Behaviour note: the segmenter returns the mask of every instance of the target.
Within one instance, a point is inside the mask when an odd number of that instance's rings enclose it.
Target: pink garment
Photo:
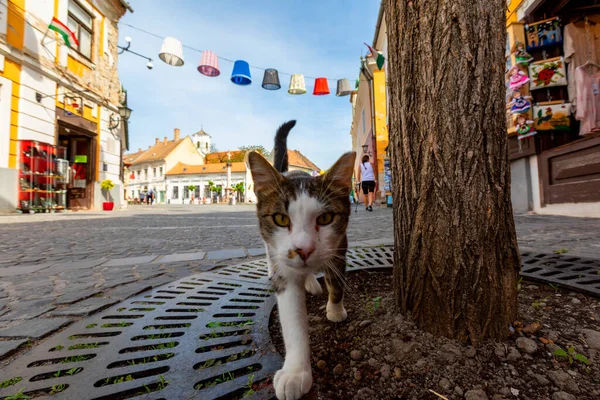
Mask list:
[[[580,136],[600,131],[600,72],[592,66],[586,67],[578,67],[575,71],[575,76],[577,95],[577,108],[575,118],[580,121]]]
[[[514,91],[520,88],[529,82],[529,78],[524,72],[520,71],[519,71],[515,74],[511,74],[509,81],[509,88]]]

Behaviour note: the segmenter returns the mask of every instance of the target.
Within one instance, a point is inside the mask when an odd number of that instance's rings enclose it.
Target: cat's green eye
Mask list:
[[[333,217],[334,217],[333,213],[328,212],[328,213],[321,214],[317,219],[317,224],[323,226],[328,225],[333,221]]]
[[[289,216],[282,214],[277,214],[273,215],[273,220],[275,224],[281,227],[287,227],[290,225],[290,221]]]

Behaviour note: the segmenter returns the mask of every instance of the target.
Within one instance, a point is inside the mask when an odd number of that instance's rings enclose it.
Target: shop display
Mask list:
[[[525,48],[525,44],[517,41],[510,52],[515,56],[515,60],[516,64],[520,64],[526,67],[530,62],[534,60],[532,56],[528,53]]]
[[[19,170],[18,207],[22,212],[39,212],[61,210],[67,206],[64,201],[59,202],[66,194],[66,190],[68,163],[66,159],[66,149],[62,147],[30,140],[20,140],[19,144],[20,156]],[[60,162],[63,166],[61,167],[63,174],[59,173],[57,166]],[[67,169],[63,168],[66,161]]]
[[[589,62],[600,63],[600,24],[590,20],[587,18],[581,18],[573,22],[566,25],[563,32],[564,40],[563,50],[569,78],[568,85],[569,102],[576,104],[577,93],[575,81],[575,69]]]
[[[531,99],[531,96],[524,96],[517,90],[512,93],[511,100],[509,103],[510,107],[510,114],[518,114],[527,112],[530,110],[531,106],[529,99]]]
[[[583,135],[600,132],[600,67],[594,63],[589,63],[577,68],[575,72],[575,78],[577,90],[577,100],[576,119],[580,121],[580,130],[579,135]]]
[[[535,135],[537,133],[534,127],[534,121],[527,118],[528,116],[525,114],[519,114],[516,119],[515,129],[518,135],[518,139],[521,140],[528,137]]]
[[[571,113],[571,104],[560,102],[557,104],[542,104],[534,105],[533,109],[535,128],[538,131],[569,131],[571,127],[571,121],[570,117]]]
[[[509,87],[510,90],[514,91],[519,89],[529,82],[529,78],[525,72],[521,68],[519,65],[515,65],[508,71]]]
[[[527,50],[531,50],[551,46],[560,45],[564,41],[561,33],[560,18],[556,17],[526,25],[525,28],[527,43]]]
[[[531,90],[541,89],[556,86],[562,86],[567,85],[565,66],[564,60],[561,56],[556,58],[534,62],[529,65],[529,69],[531,81],[530,86]]]

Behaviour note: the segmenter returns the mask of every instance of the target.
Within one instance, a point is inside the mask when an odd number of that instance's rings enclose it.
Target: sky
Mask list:
[[[263,71],[251,68],[253,83],[249,86],[237,86],[230,81],[233,64],[219,59],[221,75],[215,78],[203,76],[196,69],[202,53],[184,48],[185,65],[178,67],[169,66],[159,59],[161,40],[124,25],[128,24],[161,36],[173,36],[185,45],[202,50],[212,50],[220,56],[233,60],[242,59],[255,66],[313,77],[348,78],[352,86],[358,76],[361,56],[369,51],[362,42],[372,43],[380,0],[280,1],[205,0],[129,0],[135,13],[128,13],[120,20],[119,45],[124,46],[127,35],[132,39],[130,49],[153,59],[154,69],[146,69],[146,60],[125,52],[119,56],[118,65],[120,78],[128,93],[128,106],[133,110],[129,127],[131,152],[148,148],[156,138],[173,137],[173,128],[180,128],[183,137],[204,128],[219,151],[233,150],[243,145],[261,145],[272,150],[275,131],[285,121],[296,119],[297,124],[288,137],[288,148],[299,150],[322,169],[328,169],[343,152],[351,150],[350,132],[352,113],[349,97],[335,97],[336,81],[329,81],[330,96],[312,96],[314,79],[306,79],[307,94],[296,96],[287,94],[290,76],[279,74],[282,87],[279,91],[268,91],[261,88]]]

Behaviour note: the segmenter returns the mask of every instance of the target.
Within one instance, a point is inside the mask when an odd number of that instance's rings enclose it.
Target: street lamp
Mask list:
[[[362,145],[363,154],[368,154],[370,156],[371,154],[371,150],[370,152],[369,147],[367,144],[363,144],[365,145]]]
[[[115,117],[114,114],[111,114],[109,120],[109,129],[112,130],[116,129],[121,121],[127,122],[131,115],[132,110],[126,106],[121,106],[118,108],[118,112],[120,117]]]

